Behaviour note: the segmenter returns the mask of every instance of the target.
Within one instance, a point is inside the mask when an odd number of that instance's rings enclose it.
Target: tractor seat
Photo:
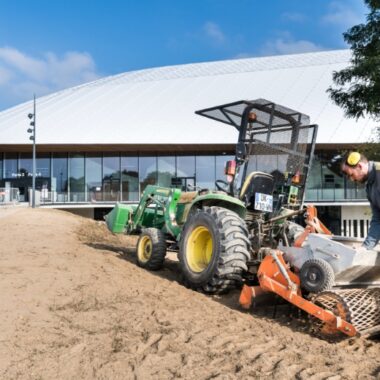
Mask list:
[[[193,191],[189,192],[182,192],[178,201],[178,203],[182,204],[187,203],[189,203],[197,196],[198,192],[196,191]]]
[[[274,185],[274,181],[273,176],[267,173],[261,172],[251,172],[246,178],[240,192],[240,199],[243,200],[246,198],[251,198],[256,192],[261,193],[268,194],[272,194]]]

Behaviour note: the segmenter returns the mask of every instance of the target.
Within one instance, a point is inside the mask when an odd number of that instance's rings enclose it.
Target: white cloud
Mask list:
[[[352,26],[356,25],[365,21],[363,4],[359,5],[350,1],[334,0],[329,3],[328,7],[328,11],[322,18],[322,23],[332,24],[345,29]]]
[[[66,87],[73,86],[77,84],[87,82],[98,78],[98,74],[96,74],[96,69],[95,64],[92,58],[88,53],[67,52],[61,60],[54,54],[49,52],[46,56],[49,73],[52,83],[55,83],[59,87]]]
[[[292,54],[300,53],[313,52],[323,50],[322,46],[307,40],[295,40],[291,38],[277,38],[277,39],[266,42],[262,49],[260,51],[261,55],[269,55]]]
[[[209,39],[218,44],[223,44],[226,40],[226,38],[223,32],[220,27],[216,23],[212,22],[208,22],[203,25],[203,30],[205,34]]]
[[[11,71],[10,71],[4,67],[0,66],[0,86],[5,84],[9,82],[11,80],[12,76],[12,75]]]
[[[6,106],[8,106],[30,99],[34,93],[40,96],[66,88],[97,79],[99,75],[96,70],[96,65],[90,54],[83,52],[67,52],[61,57],[51,52],[46,53],[39,57],[34,57],[12,47],[0,47],[0,88],[1,98],[6,99]]]
[[[4,65],[8,65],[9,69],[16,70],[32,79],[39,80],[43,79],[44,74],[46,70],[46,66],[43,61],[28,56],[24,54],[16,49],[8,47],[0,48],[0,60]]]

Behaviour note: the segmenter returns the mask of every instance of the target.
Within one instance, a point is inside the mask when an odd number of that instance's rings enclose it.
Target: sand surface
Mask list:
[[[176,261],[166,260],[164,269],[154,273],[143,270],[135,265],[133,239],[108,233],[103,223],[89,220],[62,211],[43,209],[16,208],[1,209],[0,216],[0,379],[7,379],[236,379],[380,379],[380,340],[351,339],[332,344],[310,336],[301,322],[282,315],[274,319],[267,313],[242,312],[237,305],[238,293],[211,297],[189,290],[180,284]]]

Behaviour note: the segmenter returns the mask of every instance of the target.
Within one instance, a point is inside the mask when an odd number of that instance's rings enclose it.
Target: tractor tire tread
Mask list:
[[[153,271],[160,270],[164,264],[167,248],[166,241],[164,233],[160,230],[156,228],[147,228],[143,229],[140,236],[144,235],[148,235],[152,242],[152,253],[150,258],[145,262],[141,262],[137,256],[137,265],[146,269]]]
[[[210,275],[206,280],[200,281],[194,280],[190,272],[185,264],[184,242],[181,242],[180,259],[180,263],[182,270],[182,274],[185,284],[189,287],[197,290],[201,289],[208,293],[216,294],[225,293],[232,289],[241,285],[242,281],[243,272],[247,270],[247,262],[250,257],[250,242],[248,236],[248,231],[244,221],[235,213],[229,210],[215,206],[205,207],[196,213],[185,223],[182,235],[182,239],[184,239],[188,229],[194,223],[201,213],[205,213],[211,216],[219,238],[219,249],[218,256],[213,265]]]

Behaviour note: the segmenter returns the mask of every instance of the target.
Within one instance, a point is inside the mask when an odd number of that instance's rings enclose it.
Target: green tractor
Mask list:
[[[306,115],[263,99],[252,101],[240,101],[201,110],[197,114],[231,125],[239,131],[235,160],[226,162],[225,170],[226,180],[217,180],[215,186],[217,190],[203,189],[188,191],[178,188],[166,188],[158,186],[147,186],[138,205],[118,204],[106,217],[107,226],[112,232],[139,235],[137,246],[137,265],[150,270],[159,270],[163,265],[167,250],[177,251],[183,280],[188,287],[210,293],[221,293],[241,285],[243,280],[254,278],[262,258],[260,247],[276,247],[281,239],[287,239],[284,221],[302,213],[304,190],[316,140],[317,126],[311,125]]]

